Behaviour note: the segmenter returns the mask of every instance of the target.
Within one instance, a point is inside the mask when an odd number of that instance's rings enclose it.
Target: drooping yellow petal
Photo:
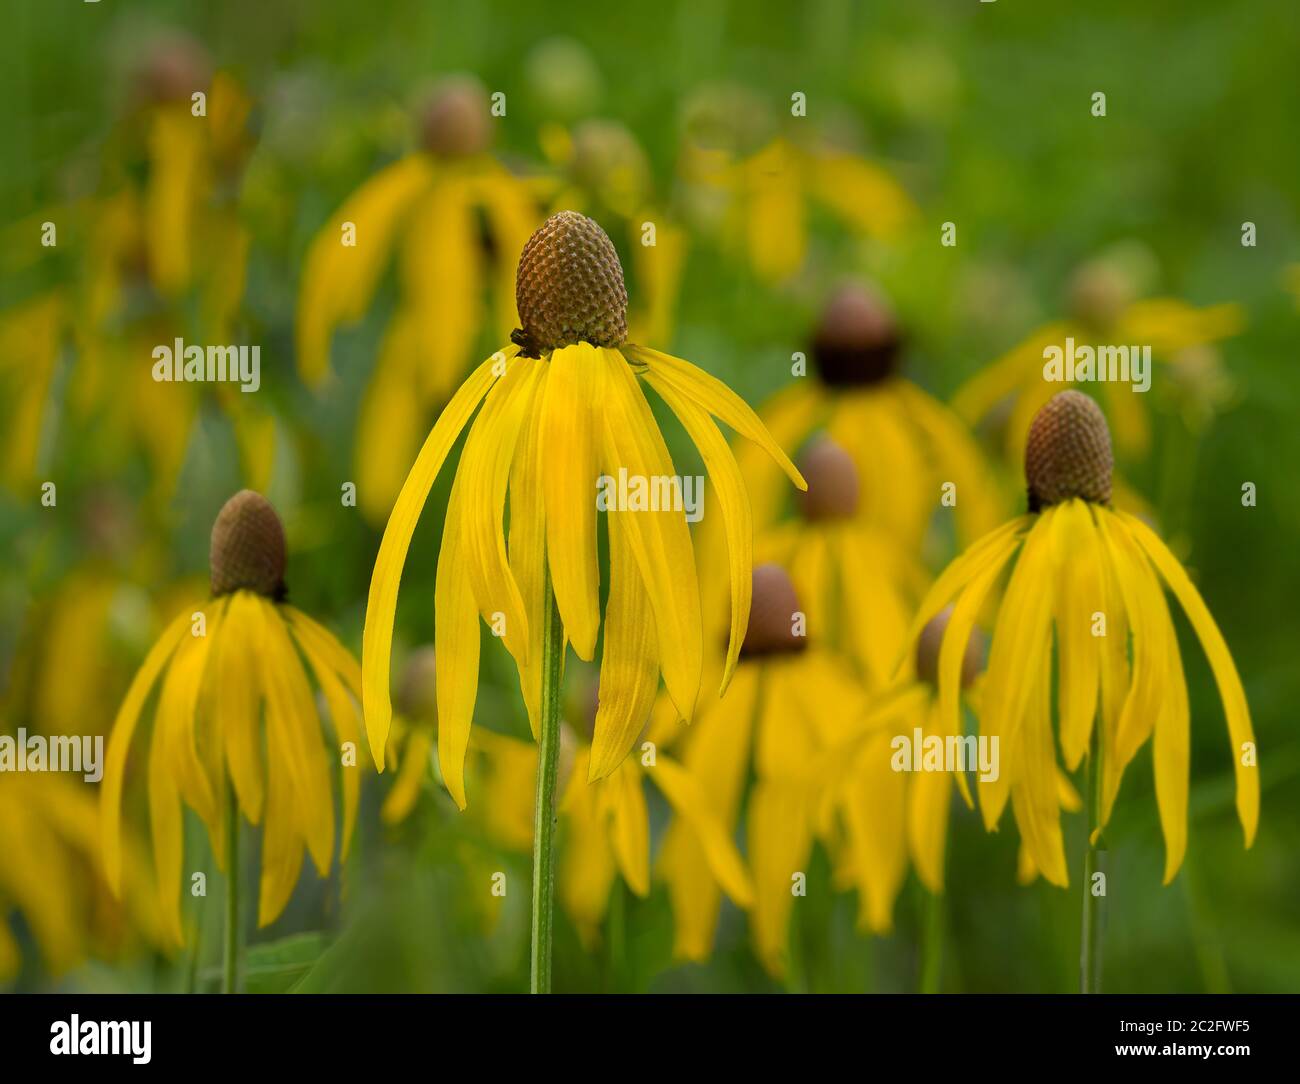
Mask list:
[[[1089,509],[1083,501],[1074,499],[1062,503],[1053,523],[1054,574],[1059,587],[1055,597],[1054,616],[1058,646],[1058,702],[1060,741],[1064,761],[1068,770],[1075,771],[1087,749],[1097,711],[1101,654],[1095,614],[1104,614],[1100,545]]]
[[[326,700],[339,743],[352,746],[353,757],[341,763],[343,812],[340,859],[347,857],[359,800],[360,784],[358,758],[361,754],[362,737],[359,716],[360,688],[360,666],[328,630],[291,606],[281,605],[299,646],[309,663]]]
[[[997,779],[980,779],[981,807],[986,828],[993,831],[1006,802],[1009,785],[1019,777],[1018,753],[1025,743],[1019,737],[1044,658],[1050,658],[1050,618],[1053,589],[1051,578],[1051,523],[1058,509],[1050,508],[1039,516],[1025,539],[1024,546],[1011,575],[994,630],[980,718],[981,735],[999,738],[1001,769]]]
[[[204,635],[194,636],[178,648],[163,683],[156,711],[155,726],[164,734],[164,751],[171,760],[171,769],[182,799],[196,811],[206,824],[217,850],[221,854],[218,837],[222,830],[216,794],[220,793],[222,780],[209,778],[199,754],[196,732],[196,718],[203,675],[211,643],[221,637],[226,600],[217,599],[204,606]]]
[[[645,365],[663,382],[671,385],[742,436],[763,448],[786,474],[798,489],[807,490],[807,484],[788,456],[775,442],[762,421],[749,405],[724,383],[691,363],[643,346],[624,344],[620,349],[630,361]]]
[[[115,895],[121,896],[122,839],[121,834],[121,798],[130,743],[143,706],[159,674],[191,626],[191,614],[188,610],[177,615],[166,628],[149,652],[131,684],[115,719],[107,745],[101,795],[102,841],[106,878]]]
[[[525,422],[516,448],[509,481],[509,518],[508,551],[511,573],[518,587],[527,623],[528,645],[525,662],[518,666],[521,689],[534,739],[539,736],[542,678],[544,661],[542,641],[549,616],[545,611],[546,538],[543,464],[540,438],[550,365],[539,366],[532,410]]]
[[[596,522],[602,415],[607,408],[603,387],[608,380],[599,350],[586,342],[560,348],[550,355],[540,435],[540,466],[544,496],[548,562],[556,602],[567,636],[581,659],[593,659],[600,620]]]
[[[450,174],[440,177],[415,208],[402,242],[400,270],[404,303],[413,314],[416,338],[419,344],[419,387],[426,396],[441,399],[451,392],[466,365],[482,321],[482,262],[477,214],[472,202],[473,188],[465,179]]]
[[[749,257],[756,273],[768,282],[777,282],[793,274],[803,263],[806,241],[803,200],[798,165],[792,150],[784,140],[776,140],[740,166],[745,199],[740,208]]]
[[[594,785],[600,793],[610,832],[610,844],[620,871],[629,888],[638,896],[645,897],[649,891],[649,829],[648,814],[640,772],[633,763],[625,763],[611,776]]]
[[[546,363],[533,359],[515,359],[501,380],[490,390],[468,436],[457,472],[457,486],[463,487],[461,528],[467,561],[459,574],[467,575],[479,612],[519,663],[528,665],[529,627],[519,589],[509,568],[503,523],[508,480],[517,439],[532,406],[539,375]]]
[[[200,185],[204,182],[203,143],[203,126],[195,122],[188,109],[178,105],[155,110],[149,135],[150,172],[146,200],[146,236],[150,266],[155,284],[163,294],[176,294],[187,286],[190,280],[194,213]]]
[[[230,599],[221,637],[216,646],[215,729],[221,733],[226,768],[235,790],[239,804],[250,824],[260,824],[264,802],[264,783],[262,749],[260,664],[251,647],[258,616],[249,610],[256,605],[246,591],[236,591]]]
[[[646,380],[664,400],[680,421],[699,451],[709,475],[724,521],[727,543],[730,581],[731,615],[729,642],[720,691],[725,692],[735,670],[749,617],[752,590],[753,528],[747,493],[734,457],[727,443],[706,411],[676,389],[670,382],[659,379],[653,369],[647,372]]]
[[[306,255],[297,311],[298,368],[304,380],[315,386],[328,371],[331,336],[337,326],[356,321],[364,314],[388,260],[397,229],[411,203],[432,180],[432,164],[427,155],[412,154],[393,163],[365,182],[320,230]],[[355,244],[344,244],[352,232],[344,233],[348,223],[355,227]]]
[[[761,407],[761,417],[775,446],[794,454],[819,424],[829,405],[825,390],[819,382],[796,378],[790,385],[767,400]],[[735,455],[745,481],[754,520],[760,531],[779,518],[783,497],[788,491],[779,475],[771,469],[770,452],[764,447],[747,439],[735,449]]]
[[[385,745],[391,720],[389,673],[394,616],[402,569],[414,530],[430,490],[445,459],[464,426],[498,375],[498,369],[518,352],[512,347],[481,364],[452,398],[434,426],[404,484],[386,528],[373,571],[366,612],[362,659],[364,714],[367,736],[377,770],[383,771]]]
[[[953,777],[954,773],[927,770],[912,773],[906,784],[906,835],[909,853],[919,879],[933,893],[942,893],[944,885],[944,863]],[[957,733],[947,730],[948,722],[938,709],[937,701],[932,700],[923,729],[923,736],[935,735],[943,739]]]
[[[291,766],[283,757],[275,755],[271,745],[267,761],[267,790],[262,841],[262,870],[259,893],[258,926],[265,927],[279,917],[288,901],[300,875],[303,857],[303,837],[299,825]]]
[[[150,750],[148,766],[148,792],[151,836],[162,929],[170,944],[178,946],[184,942],[181,927],[180,898],[183,857],[183,826],[180,796],[173,774],[165,728],[155,724]]]
[[[1028,660],[1022,678],[1031,688],[1023,721],[1004,743],[1013,745],[1010,759],[1003,749],[1002,770],[1008,771],[1008,759],[1015,774],[1010,787],[1014,816],[1034,865],[1050,883],[1065,888],[1068,884],[1058,800],[1055,748],[1051,725],[1051,651],[1045,651],[1032,661]]]
[[[647,773],[685,824],[692,830],[709,865],[709,869],[727,895],[740,907],[750,907],[753,900],[753,884],[743,861],[722,821],[711,806],[698,780],[673,760],[660,753],[653,768],[647,769]]]
[[[259,657],[262,663],[262,679],[267,705],[268,757],[282,757],[287,761],[293,793],[293,812],[320,876],[328,874],[333,858],[335,826],[329,767],[325,754],[315,702],[300,659],[276,604],[259,596],[255,598],[261,616]]]
[[[680,508],[612,509],[608,518],[620,518],[654,613],[660,661],[667,690],[683,720],[691,720],[699,690],[702,668],[702,638],[700,599],[693,548],[684,513]],[[649,487],[655,479],[672,479],[676,474],[663,438],[631,368],[616,350],[601,349],[598,356],[604,364],[603,425],[604,436],[602,466],[612,478],[625,474]]]
[[[754,874],[754,903],[751,912],[751,926],[756,953],[765,968],[774,976],[783,976],[787,966],[789,921],[794,902],[793,888],[796,876],[807,876],[812,841],[810,797],[804,784],[798,780],[759,780],[751,794],[748,823],[748,851]]]
[[[594,724],[588,781],[604,779],[622,765],[651,713],[659,683],[659,663],[654,615],[628,535],[628,527],[622,514],[611,514],[608,518],[610,588],[606,611],[604,647],[602,652],[597,713]]]
[[[467,560],[463,526],[466,484],[458,472],[449,500],[438,559],[435,586],[435,689],[438,718],[438,756],[444,783],[459,808],[463,810],[467,803],[464,787],[464,764],[477,694],[480,648],[478,612],[471,587],[463,571]]]
[[[564,850],[559,865],[557,891],[566,911],[574,922],[585,947],[593,947],[598,940],[600,924],[607,910],[610,891],[616,872],[616,862],[609,838],[609,828],[600,802],[599,787],[586,784],[585,749],[575,757],[574,768],[560,808],[565,819]]]
[[[1116,513],[1145,552],[1179,602],[1195,630],[1210,663],[1224,708],[1233,749],[1237,789],[1237,810],[1242,824],[1247,848],[1253,843],[1258,821],[1259,803],[1258,759],[1248,706],[1238,673],[1224,639],[1200,594],[1177,559],[1154,532],[1138,519],[1123,513]]]
[[[1177,638],[1170,615],[1153,568],[1146,566],[1144,570],[1152,600],[1153,633],[1157,641],[1157,655],[1162,667],[1160,683],[1164,693],[1154,724],[1153,767],[1157,802],[1166,849],[1164,884],[1170,883],[1180,868],[1187,846],[1187,812],[1190,762],[1189,701]]]

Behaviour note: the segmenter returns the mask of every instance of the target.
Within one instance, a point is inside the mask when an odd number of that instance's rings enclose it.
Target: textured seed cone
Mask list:
[[[815,332],[812,347],[813,358],[823,383],[837,387],[855,387],[876,383],[895,373],[902,335],[892,308],[875,290],[862,283],[848,283],[838,289],[826,304]]]
[[[918,678],[937,686],[938,682],[939,659],[943,637],[949,623],[953,609],[951,605],[939,612],[923,629],[917,642],[916,665]],[[977,628],[973,628],[968,639],[961,670],[961,683],[963,688],[969,688],[983,668],[985,655],[983,636]]]
[[[1113,459],[1109,430],[1103,412],[1090,397],[1076,390],[1067,390],[1057,394],[1038,411],[1030,427],[1025,454],[1025,469],[1030,511],[1037,512],[1043,507],[1075,497],[1106,505],[1111,499]]]
[[[849,518],[857,511],[859,504],[859,479],[858,472],[850,456],[839,444],[827,437],[819,437],[811,443],[800,458],[799,467],[808,485],[807,491],[797,494],[803,515],[809,522]]]
[[[487,91],[478,81],[470,77],[451,77],[437,86],[424,104],[420,119],[422,145],[427,151],[437,156],[449,158],[465,157],[479,153],[490,145],[492,133]]]
[[[796,636],[792,630],[793,616],[801,607],[793,584],[785,569],[773,562],[756,566],[753,570],[751,610],[742,649],[742,656],[749,658],[801,652],[806,646],[806,637]]]
[[[627,297],[621,265],[615,248],[604,230],[591,219],[570,210],[553,215],[529,238],[520,257],[516,286],[518,310],[523,327],[514,337],[531,354],[539,354],[581,341],[604,347],[616,347],[626,340]]]
[[[436,683],[435,652],[433,646],[425,645],[414,650],[407,659],[402,671],[394,700],[397,710],[409,720],[430,720],[436,718]]]
[[[220,511],[212,529],[210,549],[211,588],[214,595],[219,596],[241,589],[247,589],[269,598],[283,598],[286,561],[286,544],[282,524],[272,505],[261,495],[251,490],[242,490],[227,501]]]
[[[139,95],[147,101],[158,103],[189,101],[195,92],[208,90],[211,79],[211,62],[207,51],[195,40],[184,34],[167,34],[153,42],[139,64],[135,77]]]

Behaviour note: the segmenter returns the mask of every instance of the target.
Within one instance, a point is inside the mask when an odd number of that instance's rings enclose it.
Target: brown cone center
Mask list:
[[[756,566],[753,570],[752,601],[748,624],[741,652],[742,656],[748,658],[797,653],[806,648],[806,637],[795,633],[796,622],[802,611],[793,583],[785,569],[773,562]]]
[[[1025,470],[1030,512],[1076,497],[1102,504],[1110,503],[1112,488],[1113,456],[1109,431],[1104,415],[1094,400],[1081,392],[1071,389],[1056,394],[1035,414],[1027,439],[1025,457]]]
[[[282,524],[272,505],[261,495],[251,490],[243,490],[228,500],[219,513],[212,529],[210,549],[211,588],[214,595],[220,596],[243,588],[270,598],[283,598],[286,561],[286,544]]]

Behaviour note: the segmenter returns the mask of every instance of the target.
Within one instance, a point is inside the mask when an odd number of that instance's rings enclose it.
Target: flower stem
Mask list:
[[[926,901],[925,908],[925,923],[922,936],[919,992],[923,994],[939,993],[941,985],[945,918],[943,892],[930,892],[927,888],[924,892]]]
[[[224,949],[222,993],[236,993],[238,980],[239,932],[239,811],[233,785],[228,782],[226,800],[226,885]]]
[[[1102,772],[1102,750],[1099,731],[1102,724],[1099,718],[1095,723],[1087,765],[1086,789],[1087,837],[1084,866],[1080,969],[1080,993],[1100,993],[1102,965],[1102,932],[1106,891],[1106,881],[1104,857],[1105,845],[1100,835]],[[1099,874],[1101,879],[1094,886],[1094,877]]]
[[[555,813],[560,737],[560,712],[564,640],[563,629],[554,599],[548,568],[544,573],[543,610],[546,616],[543,632],[541,710],[534,833],[530,980],[530,993],[549,993],[551,988],[552,940],[554,887],[554,857]]]

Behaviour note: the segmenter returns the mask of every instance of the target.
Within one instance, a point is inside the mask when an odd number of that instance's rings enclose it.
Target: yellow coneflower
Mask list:
[[[444,523],[435,594],[439,757],[445,784],[459,806],[464,807],[463,763],[477,691],[480,613],[516,660],[533,733],[542,743],[536,852],[549,854],[557,741],[560,664],[566,640],[582,659],[592,660],[600,628],[597,511],[610,481],[632,478],[638,491],[608,503],[610,591],[606,612],[600,695],[589,772],[592,781],[609,775],[622,763],[650,711],[661,673],[680,718],[691,719],[699,691],[702,662],[700,599],[691,540],[682,502],[670,496],[676,472],[640,383],[650,384],[676,415],[704,457],[728,533],[733,631],[722,683],[732,676],[748,611],[752,538],[747,496],[732,454],[710,414],[762,446],[801,488],[804,481],[750,408],[724,384],[687,362],[626,341],[626,294],[619,257],[604,230],[582,214],[555,214],[528,240],[518,265],[517,302],[522,325],[510,346],[482,363],[444,409],[404,484],[381,543],[369,594],[363,649],[365,710],[375,763],[381,763],[391,715],[388,675],[393,623],[401,571],[419,514],[447,454],[481,402],[464,447]],[[501,523],[509,496],[509,540]],[[544,890],[548,873],[533,886]]]
[[[713,193],[723,205],[724,231],[758,276],[768,282],[784,281],[802,268],[807,248],[808,218],[813,205],[823,208],[856,236],[893,241],[920,217],[917,206],[901,185],[882,167],[856,152],[819,136],[808,139],[770,133],[771,121],[745,91],[725,88],[722,93],[704,92],[688,112],[682,167],[687,183]]]
[[[808,635],[853,660],[867,691],[881,691],[891,680],[916,605],[929,583],[923,567],[885,532],[859,513],[862,502],[872,497],[861,492],[857,470],[847,452],[830,438],[819,434],[802,451],[796,463],[809,486],[798,498],[798,517],[757,534],[755,559],[788,568],[799,597],[807,603]]]
[[[79,780],[52,773],[35,774],[0,772],[0,824],[4,824],[5,844],[0,850],[0,985],[15,980],[22,964],[21,948],[8,923],[12,914],[20,915],[48,972],[56,978],[91,955],[112,958],[131,945],[133,932],[152,944],[160,943],[156,900],[148,885],[147,862],[135,837],[124,840],[124,861],[132,876],[123,906],[118,906],[108,891],[101,854],[95,793]]]
[[[1259,784],[1256,752],[1246,698],[1233,659],[1207,607],[1182,566],[1154,531],[1136,517],[1111,508],[1112,449],[1105,418],[1093,400],[1073,390],[1058,393],[1035,415],[1026,444],[1025,466],[1030,512],[1006,523],[972,546],[940,575],[915,618],[913,635],[950,602],[955,607],[943,638],[939,666],[941,710],[946,728],[954,725],[961,662],[972,623],[1008,564],[1014,560],[995,623],[979,715],[981,735],[999,738],[1001,764],[998,779],[979,783],[984,824],[993,830],[1010,796],[1032,866],[1054,885],[1068,884],[1061,826],[1055,750],[1058,740],[1065,767],[1073,772],[1087,755],[1090,784],[1087,795],[1093,842],[1107,823],[1125,768],[1148,738],[1153,741],[1156,798],[1166,846],[1165,883],[1176,875],[1185,853],[1189,762],[1189,707],[1180,654],[1161,584],[1177,597],[1208,657],[1224,708],[1234,756],[1238,812],[1249,847],[1258,822]],[[1059,718],[1055,739],[1051,726],[1054,687]],[[1053,675],[1053,628],[1057,663]],[[1084,903],[1093,906],[1088,884]]]
[[[278,918],[297,883],[305,847],[322,877],[333,866],[336,838],[330,745],[343,748],[340,861],[346,854],[355,818],[360,785],[356,757],[362,740],[359,716],[360,667],[330,632],[285,601],[285,538],[279,518],[265,498],[245,489],[225,503],[213,526],[211,546],[211,600],[177,615],[150,651],[120,707],[109,739],[101,798],[103,843],[108,880],[115,893],[121,893],[122,798],[133,737],[154,684],[161,684],[148,755],[147,784],[153,851],[164,932],[172,943],[181,944],[182,803],[195,810],[206,825],[214,853],[232,892],[237,887],[239,815],[263,829],[258,924],[263,927]],[[228,899],[226,984],[234,982],[237,900]],[[329,708],[333,737],[323,730],[303,659],[307,661]]]
[[[1240,306],[1229,302],[1198,309],[1175,297],[1141,297],[1144,275],[1132,267],[1134,260],[1124,251],[1107,253],[1083,265],[1074,273],[1069,286],[1069,313],[1066,319],[1045,325],[966,382],[951,400],[954,410],[973,428],[997,427],[1003,434],[1007,463],[1018,463],[1023,457],[1025,435],[1036,412],[1061,386],[1043,379],[1046,351],[1053,347],[1065,353],[1068,339],[1095,349],[1102,346],[1150,347],[1153,363],[1178,362],[1187,350],[1239,335],[1245,320]],[[1113,425],[1117,448],[1123,456],[1143,456],[1150,446],[1150,425],[1145,394],[1134,394],[1130,383],[1105,381],[1097,385]]]
[[[876,923],[880,899],[892,900],[902,876],[894,857],[904,853],[900,820],[891,824],[880,804],[881,788],[859,770],[876,762],[866,751],[893,713],[909,709],[916,695],[894,698],[878,713],[849,664],[806,635],[806,616],[790,576],[777,564],[765,563],[753,569],[753,599],[741,660],[727,694],[702,706],[696,723],[682,739],[681,763],[702,788],[714,815],[730,833],[738,822],[752,764],[756,780],[748,796],[747,856],[754,879],[754,901],[750,913],[751,934],[758,957],[770,974],[782,976],[787,968],[787,933],[793,905],[792,878],[806,872],[814,841],[819,839],[831,855],[838,882],[860,888],[862,925],[887,929],[888,919]],[[720,887],[701,845],[675,825],[669,829],[659,856],[659,872],[667,884],[675,922],[674,956],[702,962],[712,950],[721,899]],[[667,715],[659,712],[648,736],[662,746],[674,736],[663,727]],[[855,739],[851,764],[836,760]]]
[[[850,455],[867,499],[860,502],[858,515],[878,524],[903,545],[919,546],[938,508],[951,507],[960,539],[973,539],[997,523],[1002,513],[1002,498],[989,483],[976,442],[955,414],[899,372],[904,336],[892,309],[876,290],[864,283],[848,282],[834,292],[823,309],[807,351],[816,375],[799,377],[760,408],[760,413],[780,446],[795,449],[820,428]],[[769,479],[756,471],[753,455],[743,448],[737,455],[750,490],[756,526],[761,530],[778,518],[781,496]]]
[[[297,334],[299,371],[310,384],[319,384],[329,369],[330,341],[336,328],[357,322],[366,312],[387,266],[396,254],[401,299],[386,332],[358,420],[356,459],[359,507],[376,522],[388,514],[416,448],[427,409],[448,396],[464,373],[484,321],[484,287],[490,282],[495,300],[495,324],[503,337],[516,322],[513,301],[514,257],[538,222],[538,204],[531,185],[504,168],[489,151],[494,126],[485,89],[471,77],[450,77],[432,91],[419,116],[421,146],[378,172],[349,197],[316,236],[307,255],[298,303]]]

